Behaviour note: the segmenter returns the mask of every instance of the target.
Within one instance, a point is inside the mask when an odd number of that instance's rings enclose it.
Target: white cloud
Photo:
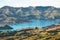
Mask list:
[[[60,7],[60,0],[1,0],[0,3],[0,7],[5,6],[12,6],[17,7],[21,7],[34,6],[51,6]]]

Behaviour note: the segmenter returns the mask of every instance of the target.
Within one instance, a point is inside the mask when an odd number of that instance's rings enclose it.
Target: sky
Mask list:
[[[0,7],[7,6],[19,7],[23,7],[34,6],[50,6],[59,7],[60,9],[60,0],[0,0]]]

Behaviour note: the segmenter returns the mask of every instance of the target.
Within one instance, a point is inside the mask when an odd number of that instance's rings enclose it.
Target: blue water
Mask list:
[[[13,31],[11,30],[8,29],[4,30],[0,30],[0,31],[4,32]]]
[[[34,20],[31,22],[19,24],[12,25],[14,24],[10,25],[13,29],[13,30],[17,30],[25,28],[30,28],[39,27],[39,28],[48,26],[53,24],[57,24],[60,23],[60,19],[57,19],[53,20]]]
[[[60,23],[60,19],[57,19],[53,20],[34,20],[31,22],[26,23],[14,24],[7,24],[13,28],[12,30],[19,30],[25,28],[31,28],[40,27],[38,28],[49,26],[51,25]],[[10,30],[8,30],[0,30],[1,31],[6,32]],[[0,26],[2,25],[4,24],[0,24]]]

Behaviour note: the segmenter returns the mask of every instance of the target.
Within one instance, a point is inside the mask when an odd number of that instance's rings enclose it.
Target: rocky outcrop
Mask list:
[[[12,29],[13,29],[13,28],[7,25],[3,26],[0,26],[0,30]]]
[[[20,23],[31,22],[33,20],[39,19],[37,20],[42,19],[60,19],[60,8],[56,8],[51,6],[47,6],[45,7],[41,6],[31,7],[32,6],[28,7],[23,7],[17,8],[15,7],[5,6],[1,8],[0,9],[0,23],[5,23],[3,24],[8,23],[6,24],[13,23],[13,24]]]

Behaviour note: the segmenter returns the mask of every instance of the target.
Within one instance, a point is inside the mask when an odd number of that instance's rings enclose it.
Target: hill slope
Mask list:
[[[16,31],[4,33],[2,32],[0,32],[0,40],[56,40],[60,40],[60,25],[54,25],[56,26],[52,26],[50,29],[50,27],[46,28],[37,28],[37,26],[34,30],[34,28],[29,28]],[[48,31],[47,32],[47,30],[48,30]],[[4,39],[2,39],[2,38],[3,38]]]
[[[10,23],[14,23],[12,24],[18,23],[31,22],[33,20],[39,19],[37,20],[42,19],[60,19],[60,8],[56,8],[51,6],[47,6],[45,7],[41,6],[31,7],[32,6],[28,7],[23,7],[17,8],[15,7],[5,6],[1,8],[0,9],[0,23],[5,23],[9,24]]]

